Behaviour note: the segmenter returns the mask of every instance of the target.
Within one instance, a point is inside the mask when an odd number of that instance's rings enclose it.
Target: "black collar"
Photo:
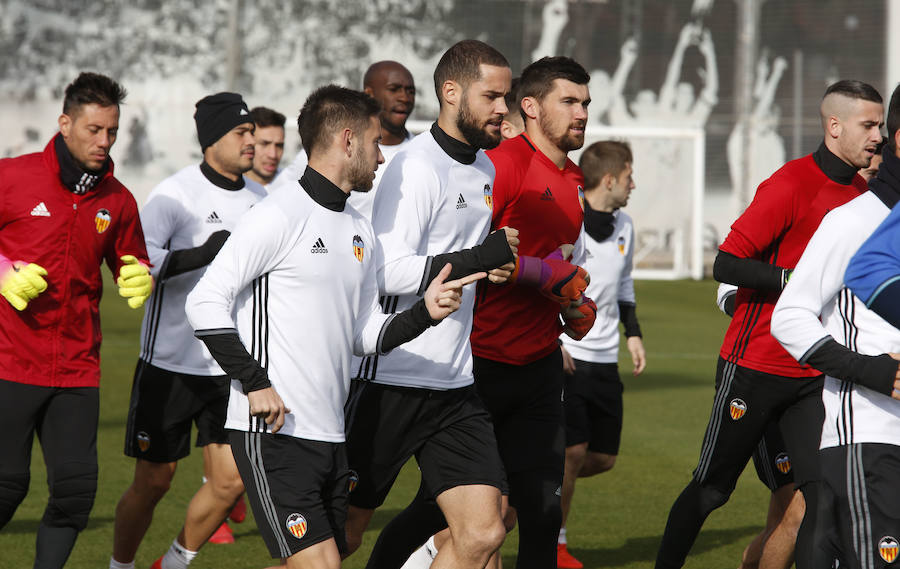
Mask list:
[[[61,133],[54,141],[54,147],[60,169],[59,174],[60,181],[70,191],[78,195],[85,194],[97,186],[109,169],[109,158],[104,162],[102,167],[96,171],[85,170],[78,164],[68,148]]]
[[[313,200],[321,206],[333,211],[340,212],[344,210],[346,202],[349,196],[332,182],[324,176],[312,168],[307,166],[299,182],[302,187]]]
[[[585,232],[598,242],[603,242],[612,235],[615,224],[615,216],[614,212],[603,212],[592,209],[586,198],[584,200],[584,224]]]
[[[852,181],[858,170],[853,166],[848,164],[831,152],[827,147],[823,141],[818,148],[813,154],[814,161],[828,178],[841,185],[849,185]]]
[[[468,144],[453,138],[441,129],[435,121],[431,128],[431,133],[437,143],[445,153],[456,161],[466,165],[472,164],[476,159],[478,149]]]
[[[214,169],[204,160],[200,165],[200,169],[204,176],[212,183],[218,187],[226,190],[233,191],[239,190],[244,188],[245,184],[243,176],[239,176],[238,180],[232,180],[224,176]]]
[[[896,155],[892,144],[885,144],[882,151],[883,161],[875,177],[869,181],[869,189],[891,210],[900,200],[900,159]]]

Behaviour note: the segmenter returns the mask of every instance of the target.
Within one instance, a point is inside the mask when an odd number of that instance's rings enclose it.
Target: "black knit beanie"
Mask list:
[[[194,115],[198,136],[202,151],[213,144],[232,129],[240,124],[253,122],[248,108],[240,95],[235,93],[223,92],[205,97],[196,103],[196,110]]]

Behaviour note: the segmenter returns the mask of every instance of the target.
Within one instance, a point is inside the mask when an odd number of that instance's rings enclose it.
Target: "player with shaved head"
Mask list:
[[[806,515],[785,515],[785,521],[802,519],[796,545],[797,569],[832,566],[812,537],[818,480],[817,452],[824,415],[821,398],[823,378],[819,371],[796,361],[770,333],[771,313],[792,271],[824,215],[864,192],[867,186],[856,171],[868,166],[882,137],[880,131],[883,120],[882,98],[874,88],[864,82],[844,80],[829,86],[820,107],[825,140],[814,153],[786,164],[760,185],[751,204],[734,223],[715,260],[714,275],[717,280],[738,286],[735,311],[720,351],[716,377],[716,394],[698,465],[691,480],[672,506],[656,562],[657,569],[682,567],[707,515],[727,501],[740,475],[770,422],[777,421],[784,437],[797,491],[791,506],[797,513],[806,503]],[[761,564],[767,563],[767,555],[777,556],[784,567],[790,564],[791,551],[765,551]]]

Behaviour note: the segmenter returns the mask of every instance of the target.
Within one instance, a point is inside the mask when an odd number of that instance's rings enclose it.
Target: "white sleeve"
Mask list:
[[[585,231],[583,222],[578,237],[573,245],[574,247],[570,262],[575,265],[583,267],[587,259],[587,252],[584,241]]]
[[[633,262],[634,236],[634,230],[633,225],[629,220],[627,230],[629,234],[628,243],[628,247],[625,252],[625,261],[619,281],[617,301],[622,302],[635,303],[635,299],[634,284],[632,276]]]
[[[823,338],[831,337],[820,321],[820,316],[825,308],[830,305],[843,286],[843,276],[850,259],[860,243],[847,237],[846,223],[833,216],[826,216],[809,242],[779,298],[772,315],[771,333],[794,358],[802,363],[811,348],[816,347]]]
[[[384,333],[390,320],[394,318],[397,314],[384,314],[382,308],[378,302],[379,290],[375,274],[379,262],[380,256],[377,250],[378,246],[376,241],[376,252],[375,259],[371,264],[371,273],[364,281],[360,297],[360,306],[359,316],[355,322],[353,351],[354,355],[361,356],[378,353]]]
[[[434,204],[439,202],[440,182],[437,174],[422,157],[411,156],[409,152],[401,152],[390,163],[380,183],[373,205],[373,225],[383,260],[377,267],[377,277],[381,293],[389,295],[415,294],[420,290],[430,258],[426,253]]]
[[[193,330],[233,330],[235,326],[232,314],[233,303],[239,292],[255,279],[276,267],[287,249],[289,239],[298,233],[292,229],[288,230],[286,221],[275,208],[263,208],[257,205],[245,214],[196,286],[187,297],[186,313]]]
[[[181,198],[163,183],[157,186],[150,194],[146,203],[140,213],[141,224],[143,228],[146,246],[151,266],[151,274],[157,282],[170,252],[167,244],[179,227],[186,223],[186,207]]]
[[[721,311],[727,315],[725,304],[728,299],[729,298],[737,293],[738,287],[732,284],[726,283],[720,283],[717,290],[717,297],[716,304]]]

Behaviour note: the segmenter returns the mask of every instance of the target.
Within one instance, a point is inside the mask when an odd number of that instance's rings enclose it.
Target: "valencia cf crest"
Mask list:
[[[891,564],[897,557],[900,550],[900,544],[893,536],[885,536],[879,541],[878,546],[879,554],[884,561]]]
[[[577,190],[579,202],[582,210],[586,209],[585,208],[584,203],[584,191],[583,186],[579,184],[578,186],[577,184]]]
[[[111,214],[107,209],[103,208],[99,209],[95,215],[95,225],[97,233],[100,234],[104,233],[109,227],[111,223]]]
[[[356,471],[350,469],[349,476],[348,492],[351,493],[354,491],[359,481],[359,477]]]
[[[783,474],[787,474],[791,469],[791,464],[789,456],[785,453],[781,453],[776,456],[775,460],[775,464],[778,470]]]
[[[747,410],[747,404],[743,400],[735,398],[730,403],[730,412],[731,418],[735,421],[740,420],[745,414]]]
[[[489,209],[492,209],[492,202],[493,204],[492,195],[492,189],[489,184],[485,184],[483,189],[484,193],[484,200]]]
[[[352,242],[353,246],[353,251],[355,256],[359,262],[362,262],[364,257],[364,244],[361,237],[358,235],[354,235]]]
[[[625,255],[625,237],[623,236],[619,236],[617,240],[617,246],[619,251],[621,255]]]
[[[286,519],[286,527],[295,538],[300,539],[306,534],[308,527],[306,519],[300,513],[293,513]]]
[[[149,449],[150,443],[150,436],[146,432],[140,431],[136,437],[138,446],[141,452],[145,452]]]

